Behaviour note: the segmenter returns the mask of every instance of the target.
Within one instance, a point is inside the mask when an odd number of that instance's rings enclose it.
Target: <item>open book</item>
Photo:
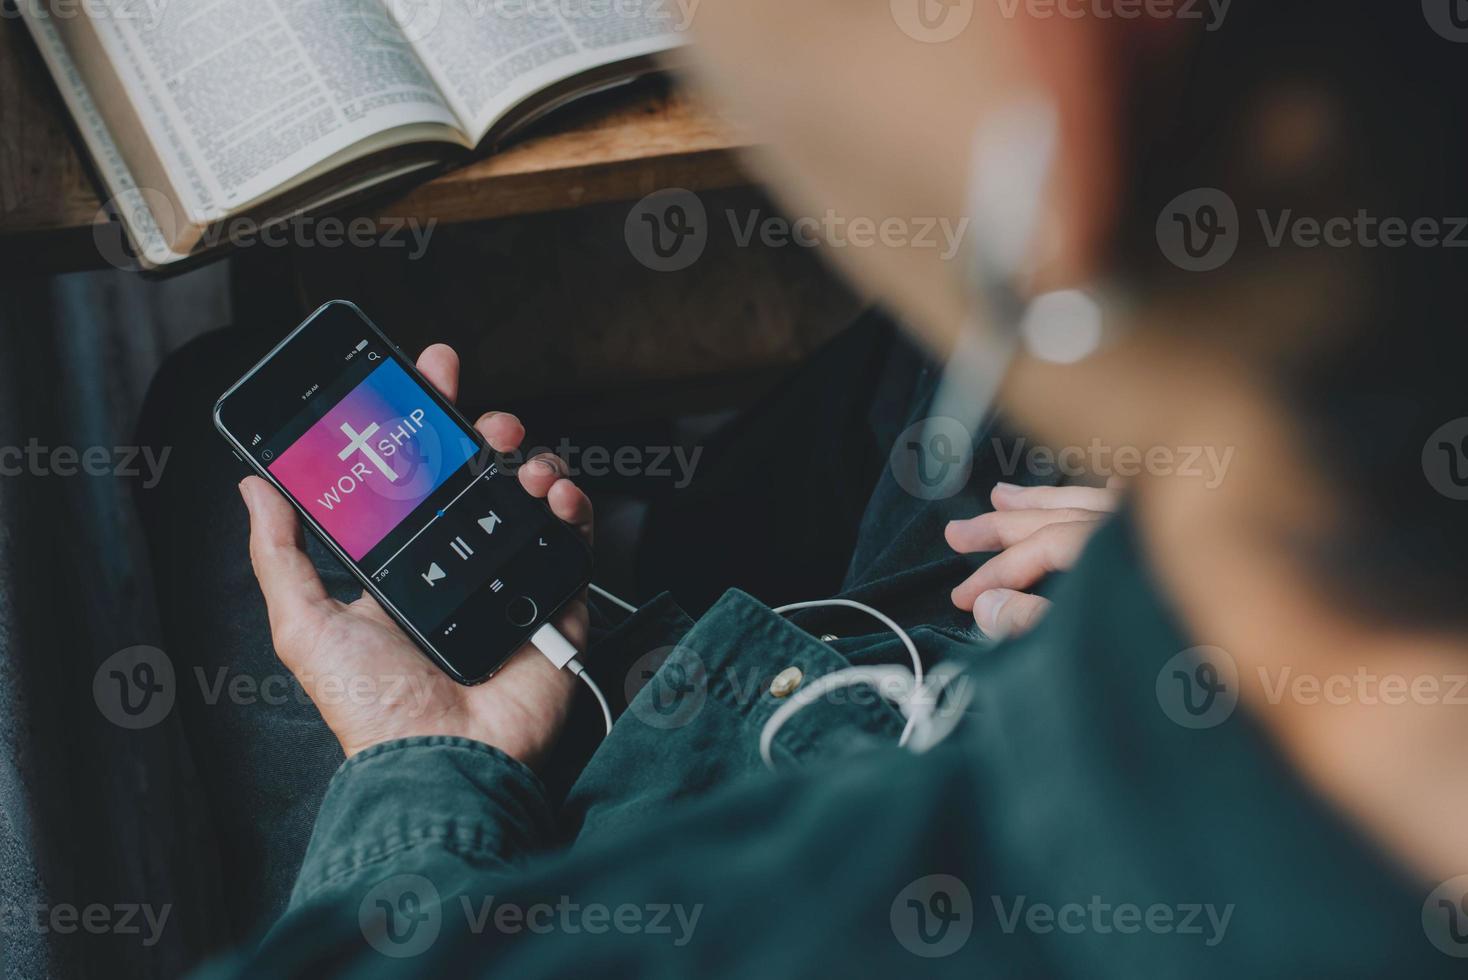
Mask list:
[[[651,55],[676,47],[695,0],[109,0],[75,6],[72,17],[37,14],[43,5],[18,5],[77,123],[142,267],[164,267],[227,243],[229,222],[250,218],[258,227],[350,200],[371,190],[465,157],[481,144],[492,145],[556,106],[652,70]]]

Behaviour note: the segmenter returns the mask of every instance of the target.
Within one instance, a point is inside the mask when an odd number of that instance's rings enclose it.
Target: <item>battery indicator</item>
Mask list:
[[[369,344],[368,340],[364,339],[356,347],[354,352],[358,353],[366,349]]]

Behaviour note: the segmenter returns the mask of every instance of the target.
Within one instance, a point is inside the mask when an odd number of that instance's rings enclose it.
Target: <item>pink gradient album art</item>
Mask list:
[[[362,558],[473,455],[476,446],[394,361],[386,361],[268,466],[271,472],[354,561]]]

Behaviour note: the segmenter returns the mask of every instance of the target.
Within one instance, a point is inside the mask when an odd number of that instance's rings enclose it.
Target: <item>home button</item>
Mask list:
[[[506,617],[513,626],[520,627],[526,627],[532,624],[538,616],[538,607],[533,600],[527,597],[520,597],[511,601],[506,608]]]

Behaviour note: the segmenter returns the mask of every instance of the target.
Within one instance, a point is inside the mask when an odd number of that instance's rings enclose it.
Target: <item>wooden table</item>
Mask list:
[[[775,211],[736,165],[737,140],[726,125],[658,78],[573,104],[547,118],[510,146],[390,199],[359,205],[352,213],[438,221],[432,254],[423,262],[409,260],[403,249],[249,249],[230,253],[231,315],[236,324],[278,334],[327,298],[354,298],[408,347],[448,340],[465,360],[464,401],[472,407],[533,400],[557,411],[611,420],[714,411],[750,404],[769,384],[848,324],[861,305],[807,248],[769,248],[735,239],[722,215],[758,216]],[[0,290],[35,287],[34,275],[100,267],[92,226],[102,218],[96,184],[62,101],[23,23],[0,17]],[[633,259],[623,235],[628,202],[669,186],[697,191],[714,217],[706,253],[693,267],[672,275],[649,270]]]
[[[723,188],[747,183],[734,158],[739,145],[728,127],[661,80],[651,79],[558,112],[508,148],[423,184],[400,198],[374,204],[375,213],[449,224],[547,212],[599,203],[634,200],[658,188],[679,186],[694,190]],[[90,227],[101,218],[98,188],[63,103],[23,23],[9,16],[0,18],[0,264],[13,273],[17,264],[50,272],[99,265]]]

